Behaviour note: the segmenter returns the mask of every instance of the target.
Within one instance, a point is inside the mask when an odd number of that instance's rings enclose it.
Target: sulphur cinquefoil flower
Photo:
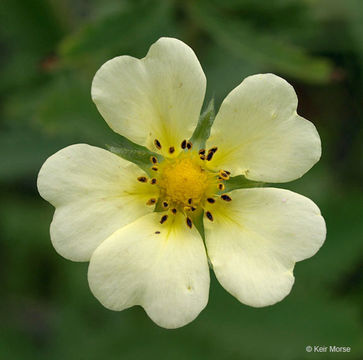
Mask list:
[[[145,147],[135,151],[135,162],[129,162],[120,156],[127,154],[132,161],[133,151],[115,153],[85,144],[73,145],[59,151],[46,161],[39,173],[38,186],[40,194],[56,208],[50,231],[53,246],[63,257],[76,261],[90,261],[88,279],[91,291],[104,306],[113,310],[122,310],[135,305],[141,305],[153,321],[166,328],[180,327],[192,321],[207,304],[210,283],[208,259],[221,285],[242,303],[257,307],[274,304],[289,294],[294,281],[293,270],[294,264],[315,254],[325,239],[325,224],[318,208],[312,201],[291,191],[269,187],[261,188],[261,183],[287,182],[300,177],[319,160],[321,153],[320,138],[313,124],[296,114],[297,99],[294,89],[283,79],[272,74],[249,76],[225,98],[216,117],[209,137],[208,121],[198,123],[206,86],[205,76],[193,50],[177,39],[163,38],[152,45],[146,57],[140,60],[129,56],[119,56],[105,63],[95,75],[92,86],[92,97],[104,119],[114,131]],[[140,167],[140,155],[147,158]]]

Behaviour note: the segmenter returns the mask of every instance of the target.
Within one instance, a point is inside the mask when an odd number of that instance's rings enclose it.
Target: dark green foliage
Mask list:
[[[360,258],[362,251],[362,186],[363,88],[363,2],[359,0],[328,0],[312,1],[290,0],[200,0],[196,1],[142,0],[3,0],[0,7],[0,79],[0,271],[1,289],[0,312],[0,359],[39,360],[108,359],[209,360],[232,359],[331,359],[333,354],[307,354],[306,345],[351,346],[352,352],[341,356],[344,360],[363,358],[362,340],[362,287]],[[103,147],[109,143],[113,151],[126,158],[134,157],[141,167],[149,166],[150,151],[112,132],[97,111],[89,95],[92,78],[99,66],[112,57],[124,54],[143,58],[151,44],[161,36],[174,36],[190,44],[198,56],[208,79],[207,100],[214,98],[217,110],[225,96],[247,76],[256,73],[273,72],[284,77],[295,86],[299,99],[299,113],[314,122],[322,138],[323,154],[321,161],[301,179],[280,186],[308,196],[318,204],[327,222],[328,234],[326,242],[315,257],[295,265],[296,282],[291,293],[284,301],[271,307],[256,309],[242,305],[223,289],[212,275],[210,300],[208,306],[194,322],[181,329],[170,331],[159,328],[137,307],[118,313],[104,309],[92,295],[87,285],[87,263],[73,263],[60,257],[51,245],[48,231],[54,209],[39,197],[36,188],[36,178],[40,167],[47,157],[63,147],[80,142]],[[190,141],[202,147],[215,115],[212,101],[203,115]],[[233,176],[226,184],[226,190],[262,185],[247,181],[243,176]],[[194,224],[202,233],[203,213],[195,213]]]

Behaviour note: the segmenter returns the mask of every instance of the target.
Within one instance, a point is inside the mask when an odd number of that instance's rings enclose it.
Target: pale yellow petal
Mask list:
[[[152,207],[146,205],[148,198],[156,196],[157,189],[152,185],[138,182],[136,177],[146,175],[135,165],[103,149],[83,144],[77,144],[65,148],[48,158],[40,170],[38,177],[38,190],[42,197],[53,205],[56,209],[51,226],[51,240],[56,250],[64,257],[76,261],[88,261],[97,246],[115,231],[123,226],[152,211]]]
[[[179,151],[182,140],[190,137],[197,123],[204,97],[206,85],[205,76],[198,60],[192,49],[181,41],[171,38],[161,38],[151,46],[147,56],[141,60],[128,56],[117,57],[107,62],[99,69],[94,78],[92,86],[92,97],[102,115],[111,128],[115,131],[137,143],[156,150],[153,144],[154,140],[158,139],[162,145],[162,152],[166,153],[170,146],[175,146],[175,156]]]
[[[206,305],[208,300],[209,284],[209,272],[205,250],[197,230],[186,227],[184,216],[180,215],[170,217],[164,224],[160,224],[161,213],[154,213],[145,216],[116,232],[96,249],[91,258],[88,275],[90,287],[93,293],[104,306],[112,310],[122,310],[135,305],[141,305],[153,321],[160,326],[167,328],[175,328],[183,326],[195,319]]]
[[[217,278],[224,288],[244,304],[257,307],[274,304],[288,295],[294,282],[293,269],[295,262],[305,259],[314,255],[322,245],[325,239],[326,231],[325,223],[317,206],[308,198],[287,190],[268,188],[253,188],[233,191],[230,195],[232,202],[218,201],[213,208],[214,222],[205,221],[206,243],[209,255]]]
[[[321,145],[320,138],[313,124],[296,113],[297,107],[297,96],[292,86],[283,79],[273,74],[261,74],[248,77],[225,98],[217,115],[212,130],[212,135],[208,141],[208,147],[217,146],[218,150],[214,156],[211,165],[217,169],[221,168],[229,170],[235,175],[244,174],[248,179],[267,182],[287,182],[300,177],[306,172],[321,158]]]

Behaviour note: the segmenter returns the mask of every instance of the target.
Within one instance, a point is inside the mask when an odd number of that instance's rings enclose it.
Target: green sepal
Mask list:
[[[243,175],[239,175],[237,176],[231,177],[229,180],[225,181],[225,189],[219,193],[224,193],[243,188],[248,188],[263,187],[266,183],[249,180]]]
[[[154,212],[158,212],[167,211],[167,209],[165,209],[162,205],[162,201],[160,197],[159,197],[155,206],[154,211]]]
[[[204,222],[203,224],[204,210],[200,207],[193,211],[188,212],[188,216],[191,218],[194,225],[198,231],[204,241],[205,241]]]
[[[152,170],[151,171],[152,164],[150,160],[151,156],[155,156],[159,162],[163,160],[163,157],[160,155],[151,151],[145,147],[137,144],[124,137],[120,135],[118,138],[120,144],[114,145],[106,145],[107,149],[111,152],[127,160],[136,164],[150,176],[151,176]]]
[[[194,225],[198,231],[203,241],[203,244],[206,252],[208,263],[210,269],[214,269],[208,254],[208,250],[206,244],[205,232],[204,227],[204,211],[201,207],[196,210],[197,211],[191,212],[190,216],[192,220]]]
[[[210,131],[214,121],[215,117],[215,112],[214,99],[212,99],[203,113],[199,117],[198,123],[190,140],[193,145],[197,148],[204,148],[206,141],[210,135]]]

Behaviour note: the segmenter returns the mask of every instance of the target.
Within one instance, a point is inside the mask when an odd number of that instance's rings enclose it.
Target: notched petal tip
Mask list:
[[[174,225],[179,221],[181,226],[170,229],[162,230],[165,225],[158,224],[160,214],[152,213],[141,218],[114,233],[94,251],[90,263],[88,273],[89,285],[94,296],[106,307],[112,310],[122,310],[135,305],[139,305],[143,307],[150,318],[158,325],[165,328],[177,328],[185,325],[194,320],[204,308],[208,301],[209,279],[209,271],[204,247],[196,229],[186,229],[182,216],[176,215]],[[187,231],[189,236],[184,237]]]
[[[206,87],[206,79],[200,64],[192,49],[180,40],[169,38],[161,38],[152,44],[146,56],[141,59],[124,56],[117,57],[106,62],[97,72],[92,83],[92,98],[101,114],[110,127],[116,132],[139,144],[150,147],[150,137],[159,139],[163,147],[163,152],[176,145],[184,138],[189,138],[197,122],[203,101]],[[164,128],[167,122],[168,127]]]
[[[256,307],[268,306],[280,301],[289,294],[294,282],[293,269],[296,262],[313,256],[320,248],[325,241],[326,231],[325,223],[317,206],[310,199],[288,190],[272,188],[248,188],[233,191],[233,201],[228,204],[228,215],[216,209],[217,213],[215,217],[218,226],[212,226],[207,221],[205,228],[207,250],[217,278],[224,288],[244,304]],[[224,241],[220,242],[222,236]]]
[[[94,250],[116,230],[141,216],[153,211],[145,206],[143,198],[155,195],[149,188],[156,189],[148,184],[141,184],[137,179],[140,174],[140,170],[137,166],[106,150],[85,144],[76,144],[62,149],[47,159],[40,171],[38,177],[38,186],[41,196],[49,202],[56,208],[50,230],[50,234],[53,246],[61,256],[74,261],[88,261]],[[130,193],[126,191],[135,186],[135,191]],[[139,187],[142,191],[137,190]]]
[[[213,145],[216,145],[222,149],[214,157],[211,165],[215,168],[228,168],[235,174],[240,174],[247,169],[249,170],[246,176],[250,180],[274,183],[279,183],[291,181],[300,177],[304,174],[321,158],[321,147],[320,138],[313,124],[296,113],[298,101],[295,90],[287,81],[273,74],[259,74],[247,77],[241,84],[231,91],[223,102],[214,122]]]

